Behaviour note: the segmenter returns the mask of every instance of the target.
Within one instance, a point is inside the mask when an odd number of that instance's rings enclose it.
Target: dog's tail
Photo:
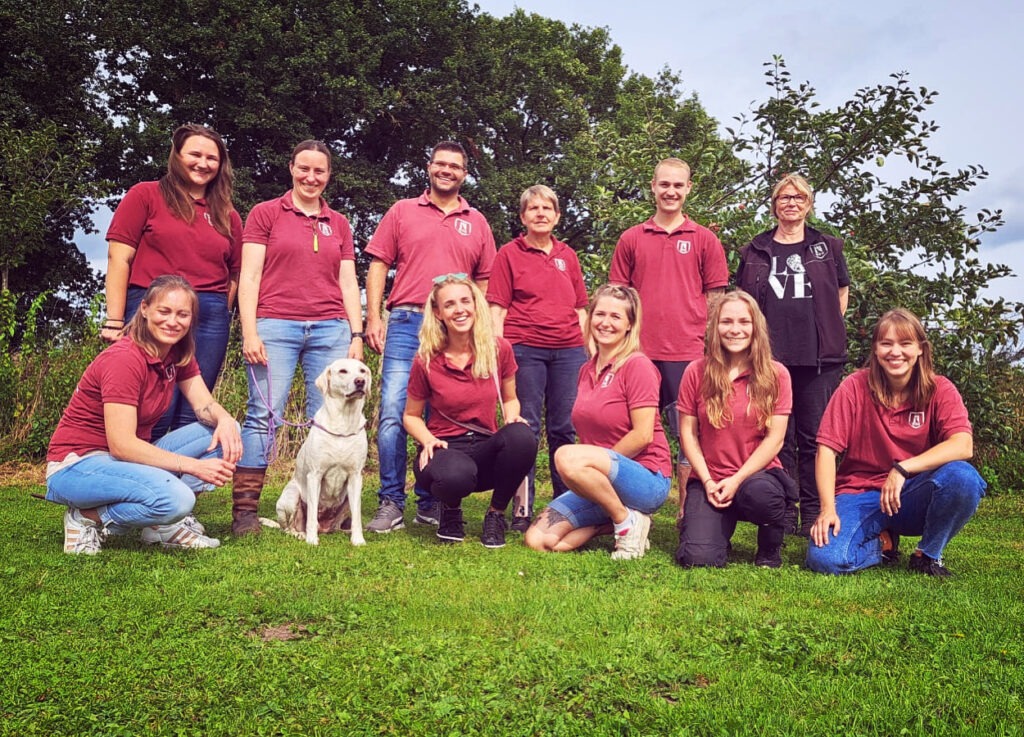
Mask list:
[[[259,517],[261,524],[265,526],[277,529],[281,529],[281,524],[277,521],[269,518],[263,517]]]

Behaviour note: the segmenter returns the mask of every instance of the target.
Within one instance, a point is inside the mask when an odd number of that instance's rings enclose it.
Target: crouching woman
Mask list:
[[[126,328],[126,336],[97,356],[85,371],[53,435],[47,455],[47,499],[65,506],[64,551],[73,554],[97,554],[106,536],[141,527],[143,542],[170,548],[216,548],[219,544],[191,514],[197,493],[229,482],[242,449],[239,427],[230,414],[213,399],[202,378],[195,356],[195,328],[198,315],[198,298],[188,282],[179,276],[156,277],[143,296],[139,309]],[[155,443],[150,442],[153,427],[168,408],[177,386],[200,420],[166,434]]]
[[[830,401],[819,427],[816,475],[822,509],[812,528],[806,564],[814,571],[833,574],[846,573],[897,560],[899,536],[920,536],[920,541],[909,560],[909,570],[937,577],[952,575],[941,562],[944,549],[975,512],[987,486],[975,469],[966,462],[973,454],[972,428],[962,398],[951,381],[934,373],[931,347],[920,320],[906,309],[895,309],[883,315],[874,331],[868,367],[846,378]],[[837,472],[836,455],[844,454]]]

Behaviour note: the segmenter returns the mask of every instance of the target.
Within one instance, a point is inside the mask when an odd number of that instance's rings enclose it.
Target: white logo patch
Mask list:
[[[828,249],[827,244],[823,242],[819,242],[810,246],[810,250],[814,257],[820,260],[825,258],[828,254]]]
[[[911,412],[909,415],[909,424],[912,429],[920,429],[924,424],[925,412]]]
[[[679,253],[685,255],[689,253],[691,249],[691,242],[687,240],[678,240],[676,244],[676,248]]]
[[[600,385],[601,388],[605,388],[609,386],[615,376],[615,372],[608,372],[605,376]]]
[[[456,232],[463,236],[469,236],[472,232],[472,227],[471,223],[458,217],[454,222],[454,225]]]
[[[333,235],[333,230],[329,224],[325,222],[319,222],[318,227],[321,233],[326,236],[330,236]]]
[[[564,259],[556,258],[552,260],[554,264],[557,269],[565,273],[567,267]]]

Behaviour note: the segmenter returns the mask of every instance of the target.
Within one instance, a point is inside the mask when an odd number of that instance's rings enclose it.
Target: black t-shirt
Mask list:
[[[769,285],[765,302],[765,313],[775,359],[787,366],[813,366],[818,364],[818,338],[813,305],[812,286],[805,271],[804,262],[809,244],[806,239],[800,243],[783,244],[773,240],[770,247]]]

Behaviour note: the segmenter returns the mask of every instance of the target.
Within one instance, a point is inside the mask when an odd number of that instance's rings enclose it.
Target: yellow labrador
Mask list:
[[[335,361],[324,370],[314,383],[324,396],[324,404],[313,417],[313,425],[297,456],[294,475],[284,488],[276,506],[278,521],[261,518],[264,525],[280,528],[312,545],[318,545],[320,534],[339,530],[349,507],[351,511],[351,539],[353,545],[365,545],[361,519],[362,474],[368,450],[363,409],[365,398],[370,393],[371,375],[366,365],[359,361],[345,358]]]

